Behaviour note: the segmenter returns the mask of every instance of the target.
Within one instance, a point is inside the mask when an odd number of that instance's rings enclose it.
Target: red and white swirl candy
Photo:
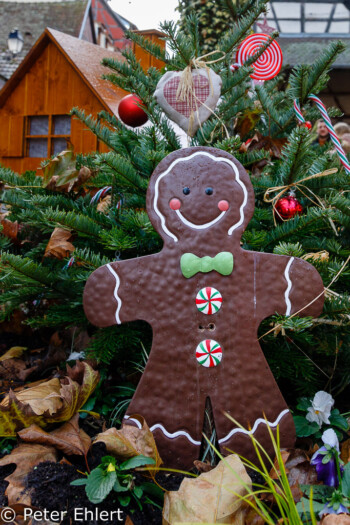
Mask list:
[[[262,81],[273,79],[280,71],[282,66],[283,58],[282,50],[277,42],[273,40],[266,50],[262,54],[252,65],[254,71],[250,78]],[[258,33],[250,35],[244,39],[237,50],[236,63],[231,66],[231,71],[243,65],[260,50],[262,46],[266,44],[271,36],[264,33]]]
[[[222,355],[222,349],[219,344],[214,340],[208,339],[203,341],[196,347],[196,358],[200,365],[207,367],[214,367],[221,363]]]
[[[198,293],[196,297],[196,303],[198,310],[205,314],[209,315],[214,314],[221,308],[222,302],[222,297],[220,293],[217,289],[210,287],[206,287],[201,289]]]

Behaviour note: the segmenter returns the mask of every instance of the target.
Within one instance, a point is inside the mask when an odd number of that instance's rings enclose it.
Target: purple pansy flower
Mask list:
[[[323,433],[322,440],[325,445],[315,452],[311,459],[311,464],[315,466],[317,474],[318,480],[329,486],[338,487],[339,483],[337,471],[336,454],[338,457],[339,449],[339,444],[338,439],[333,429],[329,429]]]
[[[348,508],[344,506],[344,505],[340,503],[338,505],[334,505],[338,508],[335,510],[332,503],[330,502],[328,502],[320,512],[319,515],[320,519],[324,514],[333,514],[348,513]]]

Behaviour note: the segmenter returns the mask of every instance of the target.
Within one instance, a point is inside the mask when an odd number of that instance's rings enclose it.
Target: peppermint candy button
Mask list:
[[[196,347],[196,358],[199,364],[205,367],[214,367],[221,363],[222,355],[222,350],[220,345],[214,340],[208,339],[203,341]]]
[[[205,314],[209,315],[214,314],[221,308],[222,302],[222,297],[219,291],[214,288],[210,287],[206,287],[201,289],[198,293],[196,297],[196,305],[199,311]]]

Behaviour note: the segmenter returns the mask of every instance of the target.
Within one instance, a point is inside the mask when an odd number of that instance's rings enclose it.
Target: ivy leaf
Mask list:
[[[156,463],[154,459],[147,457],[143,455],[139,455],[134,457],[127,460],[120,464],[119,469],[122,470],[129,470],[140,466],[147,465],[155,464]]]
[[[298,403],[296,408],[302,411],[307,411],[310,406],[311,408],[311,402],[310,398],[304,397],[300,398],[299,397]]]
[[[349,430],[349,426],[347,421],[344,417],[340,415],[340,413],[338,409],[333,409],[329,418],[329,420],[332,426],[335,426],[345,431]]]
[[[79,478],[81,479],[77,479],[71,482],[70,485],[75,486],[82,486],[87,484],[87,478]]]
[[[127,506],[130,502],[131,497],[128,495],[122,495],[118,494],[118,499],[121,505],[123,506]]]
[[[87,479],[86,488],[86,493],[90,501],[95,504],[102,502],[112,490],[116,480],[117,476],[115,471],[110,472],[106,472],[99,467],[95,468],[97,469],[92,470]]]
[[[113,487],[113,490],[117,492],[125,492],[129,490],[129,487],[121,484],[120,481],[117,477]]]
[[[316,422],[308,422],[305,418],[304,416],[293,416],[295,426],[296,430],[296,435],[299,437],[307,437],[314,434],[318,431],[320,427],[319,426]]]
[[[312,493],[313,499],[319,499],[328,498],[332,495],[334,488],[326,485],[308,485],[301,484],[300,489],[306,496],[310,497],[311,489]]]

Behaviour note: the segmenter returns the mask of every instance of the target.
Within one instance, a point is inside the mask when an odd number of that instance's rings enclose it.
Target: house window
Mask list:
[[[66,142],[70,140],[71,124],[71,117],[67,115],[50,115],[46,116],[31,116],[27,117],[26,128],[26,157],[46,158],[59,153],[68,147]]]

